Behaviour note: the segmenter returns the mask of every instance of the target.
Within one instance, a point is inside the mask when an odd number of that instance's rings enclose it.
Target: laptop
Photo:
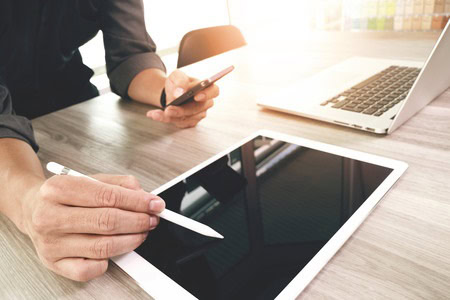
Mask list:
[[[443,31],[425,64],[415,61],[393,60],[359,57],[350,58],[276,94],[261,98],[257,100],[258,105],[266,108],[289,113],[380,134],[390,134],[443,92],[450,86],[450,21]]]

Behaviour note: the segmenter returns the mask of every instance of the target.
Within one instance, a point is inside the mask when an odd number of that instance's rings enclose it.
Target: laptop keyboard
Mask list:
[[[391,66],[355,86],[336,96],[320,104],[323,106],[331,105],[332,108],[361,113],[368,115],[380,116],[405,99],[408,93],[415,81],[420,71],[420,68],[416,68],[395,66]]]

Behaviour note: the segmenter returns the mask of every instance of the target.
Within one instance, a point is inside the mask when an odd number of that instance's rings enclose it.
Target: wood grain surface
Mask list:
[[[318,33],[310,36],[292,37],[269,36],[267,40],[187,67],[186,72],[200,78],[206,78],[220,70],[221,66],[233,64],[237,69],[217,83],[222,91],[208,117],[195,128],[180,131],[171,125],[154,122],[145,117],[145,112],[152,107],[121,100],[111,93],[95,99],[34,120],[33,125],[41,148],[39,155],[43,165],[50,161],[56,161],[88,174],[97,173],[132,174],[138,178],[145,189],[150,191],[259,129],[271,129],[285,133],[405,161],[409,164],[409,169],[368,218],[300,296],[304,299],[449,299],[450,292],[450,91],[446,92],[390,136],[382,136],[259,108],[256,104],[257,97],[274,92],[344,59],[355,55],[398,59],[425,60],[438,36],[434,33]],[[28,238],[20,233],[10,221],[0,215],[0,299],[22,298],[45,299],[61,298],[90,299],[143,299],[150,298],[135,282],[112,263],[105,275],[88,283],[77,283],[53,274],[41,265]]]

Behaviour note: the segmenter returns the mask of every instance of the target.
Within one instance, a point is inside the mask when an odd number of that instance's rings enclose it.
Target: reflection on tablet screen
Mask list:
[[[163,220],[136,252],[199,299],[273,299],[280,293],[392,171],[387,168],[292,144],[265,137],[259,136],[175,185],[160,193],[168,208],[208,225],[225,236],[224,240],[209,238]]]

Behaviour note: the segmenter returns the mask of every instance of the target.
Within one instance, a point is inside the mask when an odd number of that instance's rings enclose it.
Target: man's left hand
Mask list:
[[[169,106],[164,110],[152,110],[147,112],[147,117],[151,118],[156,121],[167,123],[172,123],[179,128],[188,128],[196,126],[200,121],[206,117],[208,109],[212,107],[214,103],[213,99],[219,95],[219,89],[217,85],[212,85],[199,93],[194,97],[194,101],[191,101],[181,106]],[[168,105],[170,103],[201,81],[188,76],[179,70],[176,70],[170,74],[165,83],[166,99]]]

